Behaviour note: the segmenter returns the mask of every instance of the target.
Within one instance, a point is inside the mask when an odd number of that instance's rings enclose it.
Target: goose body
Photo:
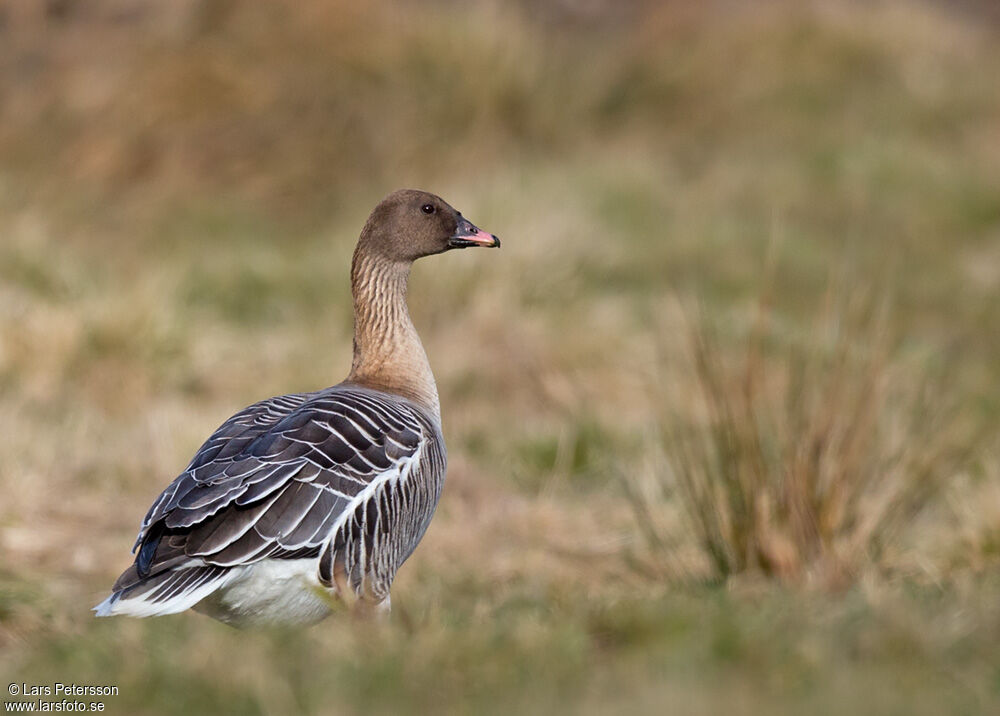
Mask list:
[[[426,357],[406,309],[406,285],[411,261],[425,255],[472,245],[499,246],[497,238],[474,227],[437,196],[406,189],[386,197],[369,218],[355,252],[351,274],[355,316],[354,358],[348,380],[324,390],[275,397],[255,403],[228,419],[204,443],[184,471],[158,496],[144,518],[134,548],[135,560],[113,585],[111,595],[95,608],[97,615],[159,616],[194,609],[237,626],[266,623],[312,623],[328,615],[335,599],[377,610],[388,610],[390,589],[398,568],[412,553],[428,527],[444,483],[446,459],[436,387]]]

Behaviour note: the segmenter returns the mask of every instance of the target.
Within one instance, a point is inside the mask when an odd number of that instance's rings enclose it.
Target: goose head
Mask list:
[[[365,225],[359,241],[358,249],[395,261],[411,262],[422,257],[442,253],[448,250],[473,247],[500,247],[499,237],[478,228],[439,196],[419,190],[405,189],[391,193],[376,206]]]

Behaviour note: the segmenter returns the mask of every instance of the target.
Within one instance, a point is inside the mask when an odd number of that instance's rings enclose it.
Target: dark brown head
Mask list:
[[[396,261],[412,261],[421,257],[441,253],[450,249],[475,246],[500,247],[500,241],[496,236],[480,230],[437,195],[421,191],[405,189],[392,192],[377,205],[368,219],[359,239],[358,250]]]

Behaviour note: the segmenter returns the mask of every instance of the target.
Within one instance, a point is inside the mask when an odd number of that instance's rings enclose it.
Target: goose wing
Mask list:
[[[430,421],[412,404],[362,388],[337,387],[316,393],[282,396],[255,404],[229,419],[207,440],[190,463],[153,504],[143,522],[134,550],[139,549],[134,565],[115,583],[114,591],[128,589],[163,571],[201,565],[223,568],[253,563],[266,558],[314,557],[335,530],[379,484],[407,476],[427,443],[436,441],[438,433]]]

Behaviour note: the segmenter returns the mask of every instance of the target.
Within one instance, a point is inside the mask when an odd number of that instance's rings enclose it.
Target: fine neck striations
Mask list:
[[[404,396],[425,408],[440,421],[439,400],[435,381],[425,351],[410,318],[406,302],[407,284],[412,261],[392,259],[366,251],[364,246],[359,244],[352,260],[351,278],[354,312],[353,360],[348,382]]]

